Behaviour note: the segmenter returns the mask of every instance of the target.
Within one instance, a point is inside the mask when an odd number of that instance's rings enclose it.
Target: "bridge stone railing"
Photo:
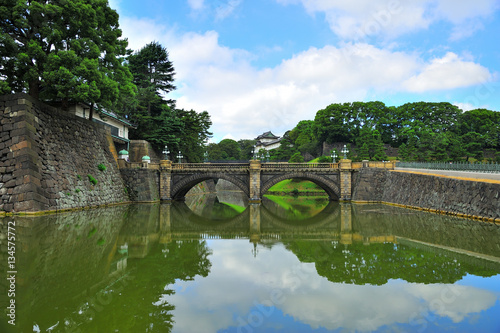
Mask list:
[[[302,169],[300,170],[307,169],[339,169],[339,163],[285,163],[287,162],[281,163],[277,163],[269,162],[267,163],[262,163],[261,166],[262,169]]]
[[[248,170],[250,163],[176,163],[172,165],[172,170],[175,171],[184,170],[188,171],[203,170],[220,170],[218,171],[227,170]]]

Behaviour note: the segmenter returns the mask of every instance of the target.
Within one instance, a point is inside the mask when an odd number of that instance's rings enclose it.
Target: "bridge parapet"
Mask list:
[[[215,170],[220,171],[235,170],[239,171],[244,170],[248,170],[250,163],[213,163],[215,164],[209,163],[176,163],[172,165],[172,171],[180,171],[184,170],[189,171],[205,171],[209,170],[211,171]]]
[[[280,163],[275,163],[271,162],[269,163],[263,163],[260,168],[267,170],[271,169],[276,170],[291,170],[289,169],[298,170],[316,170],[321,169],[322,171],[327,170],[339,170],[339,163],[286,163],[288,162]]]

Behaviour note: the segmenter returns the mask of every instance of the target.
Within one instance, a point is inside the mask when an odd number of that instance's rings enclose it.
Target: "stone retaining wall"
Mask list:
[[[352,199],[356,201],[372,201],[390,203],[406,206],[415,207],[461,216],[471,216],[490,219],[500,219],[500,184],[464,180],[427,175],[397,172],[380,169],[361,169],[359,173],[354,173]]]
[[[0,95],[0,211],[11,213],[69,209],[125,202],[129,200],[115,160],[110,148],[110,133],[103,126],[78,117],[40,103],[26,94]],[[98,168],[99,163],[106,166],[106,170],[101,172]],[[97,181],[94,185],[90,176]]]
[[[159,201],[160,196],[159,195],[159,171],[150,169],[120,169],[121,174],[126,186],[131,201],[135,201],[144,202]]]

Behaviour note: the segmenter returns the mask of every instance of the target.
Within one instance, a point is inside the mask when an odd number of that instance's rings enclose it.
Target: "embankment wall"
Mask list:
[[[160,195],[159,197],[160,180],[159,171],[150,169],[120,169],[121,174],[131,201],[140,202],[146,202],[159,201]]]
[[[353,179],[352,201],[370,201],[390,203],[415,208],[420,208],[432,211],[462,216],[496,219],[500,219],[500,184],[427,175],[370,168],[365,168],[354,174]]]
[[[100,125],[43,104],[24,94],[0,95],[0,210],[9,213],[47,211],[104,205],[129,201],[116,161],[113,156],[114,145],[109,131]],[[102,172],[97,168],[100,163],[107,167]],[[89,175],[98,182],[93,184]]]

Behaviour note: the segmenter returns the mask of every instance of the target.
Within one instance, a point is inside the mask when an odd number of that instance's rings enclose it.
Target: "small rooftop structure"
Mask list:
[[[127,119],[121,117],[110,111],[101,109],[100,112],[94,109],[92,121],[110,128],[111,134],[117,151],[124,149],[128,150],[129,141],[129,129],[137,127]],[[70,113],[85,119],[89,119],[90,110],[90,106],[85,104],[77,104],[69,107]]]
[[[261,149],[270,150],[278,148],[280,145],[281,138],[275,135],[270,131],[269,131],[259,135],[256,139],[255,137],[256,143],[255,147],[257,151]]]

